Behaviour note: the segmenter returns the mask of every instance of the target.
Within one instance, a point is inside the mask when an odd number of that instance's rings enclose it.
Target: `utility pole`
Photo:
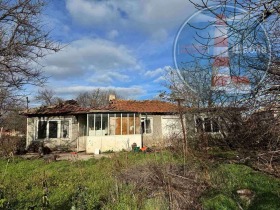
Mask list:
[[[30,102],[27,96],[26,98],[27,110],[29,109],[29,102]]]
[[[188,146],[187,142],[186,133],[184,122],[184,117],[183,119],[184,113],[184,112],[183,108],[181,104],[182,100],[183,101],[185,100],[181,98],[175,98],[177,99],[173,99],[178,102],[178,108],[180,120],[183,134],[183,139],[184,143],[183,141],[184,149],[184,156],[186,156],[188,152]]]

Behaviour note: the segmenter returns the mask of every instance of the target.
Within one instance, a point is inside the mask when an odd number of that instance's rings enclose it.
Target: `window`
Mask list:
[[[49,138],[58,138],[58,122],[56,121],[49,121]]]
[[[116,135],[116,114],[109,114],[109,134],[112,135]]]
[[[196,123],[195,121],[196,125],[196,128],[197,132],[202,132],[203,130],[203,122],[202,118],[198,117],[200,118],[196,118]]]
[[[142,133],[148,134],[152,133],[152,119],[150,118],[142,117],[141,120],[141,125]]]
[[[67,120],[65,121],[61,121],[61,134],[62,138],[69,138],[69,121]]]
[[[97,136],[108,135],[108,114],[89,114],[88,117],[89,131],[89,135],[92,136]]]
[[[140,120],[139,115],[137,115],[133,113],[128,114],[126,113],[112,113],[108,114],[89,114],[88,117],[88,125],[89,131],[88,135],[90,136],[111,135],[129,135],[140,134]]]
[[[127,118],[128,116],[128,131],[130,135],[135,133],[135,127],[134,114],[128,114]]]
[[[212,133],[216,133],[220,131],[219,127],[218,120],[217,118],[199,117],[197,117],[196,116],[195,121],[196,132],[201,132]]]
[[[212,119],[212,132],[219,132],[220,130],[219,131],[218,119],[216,118],[214,119]]]
[[[204,131],[207,132],[212,132],[211,125],[212,122],[211,121],[209,118],[204,118]]]
[[[47,122],[45,121],[39,121],[38,126],[38,138],[41,139],[45,138],[47,137],[46,132],[47,134],[46,130],[47,132]]]
[[[102,117],[102,135],[108,135],[108,114],[103,114]]]
[[[115,131],[115,135],[122,135],[122,114],[116,114],[114,118],[113,118],[115,121],[115,127],[113,128]]]
[[[45,120],[42,120],[38,121],[37,131],[37,135],[38,139],[53,138],[69,138],[70,130],[70,120],[48,120],[50,121]]]
[[[122,135],[128,135],[128,123],[129,117],[128,119],[127,114],[123,114],[122,117]]]
[[[96,131],[98,131],[102,130],[101,118],[101,114],[97,114],[95,117],[95,125],[94,126]]]
[[[135,129],[135,134],[141,134],[141,126],[140,128],[141,121],[139,116],[138,115],[134,115]]]

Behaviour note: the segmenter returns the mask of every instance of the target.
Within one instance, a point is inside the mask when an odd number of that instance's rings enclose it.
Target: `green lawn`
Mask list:
[[[181,158],[175,157],[169,152],[163,152],[147,154],[143,154],[127,153],[123,152],[115,155],[113,158],[103,158],[99,160],[92,159],[87,161],[80,161],[76,162],[62,161],[48,163],[43,160],[27,160],[17,159],[8,161],[4,159],[0,160],[0,209],[27,209],[32,206],[38,206],[34,209],[41,209],[44,202],[49,205],[45,209],[115,209],[168,209],[169,205],[169,201],[168,193],[157,196],[157,192],[152,196],[146,196],[145,192],[137,190],[135,183],[123,183],[119,178],[120,172],[133,168],[132,173],[138,174],[137,168],[142,168],[152,164],[160,165],[164,166],[169,164],[182,165],[183,161]],[[209,163],[196,157],[190,157],[187,161],[187,170],[195,171],[202,181],[207,182],[208,187],[199,200],[205,209],[238,209],[238,204],[244,209],[280,209],[280,180],[255,171],[248,167],[243,165],[231,164],[217,164]],[[252,202],[248,204],[240,199],[236,193],[236,190],[245,188],[251,190],[255,193]],[[42,200],[45,191],[43,187],[44,183],[47,188],[47,202]]]

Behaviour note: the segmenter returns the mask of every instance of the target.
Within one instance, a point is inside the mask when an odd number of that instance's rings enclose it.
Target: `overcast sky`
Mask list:
[[[195,10],[192,4],[185,0],[174,0],[170,1],[160,0],[109,0],[105,1],[101,0],[50,0],[44,12],[44,19],[53,39],[61,43],[66,46],[60,52],[47,56],[43,61],[45,75],[50,76],[46,87],[54,90],[58,96],[68,99],[74,98],[76,94],[82,91],[88,91],[96,88],[107,89],[113,89],[130,99],[153,99],[163,88],[162,83],[165,70],[173,66],[173,60],[172,56],[173,44],[176,34],[180,27],[189,16],[193,14]],[[33,93],[37,90],[33,88]]]

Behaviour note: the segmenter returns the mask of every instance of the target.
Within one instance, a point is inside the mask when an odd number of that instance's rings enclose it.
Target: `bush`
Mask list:
[[[27,150],[28,152],[39,153],[44,155],[46,154],[50,154],[52,152],[50,148],[46,146],[44,146],[43,142],[38,141],[34,141],[28,146]]]
[[[279,117],[280,116],[276,117],[270,114],[264,113],[257,113],[253,115],[248,119],[239,123],[226,139],[230,144],[233,148],[243,148],[251,150],[267,150],[274,151],[280,149],[280,140],[279,138],[280,134],[279,125],[280,121]]]
[[[11,153],[16,154],[24,154],[25,152],[25,137],[11,136],[7,136],[5,135],[1,137],[0,142],[0,156],[9,156]]]

